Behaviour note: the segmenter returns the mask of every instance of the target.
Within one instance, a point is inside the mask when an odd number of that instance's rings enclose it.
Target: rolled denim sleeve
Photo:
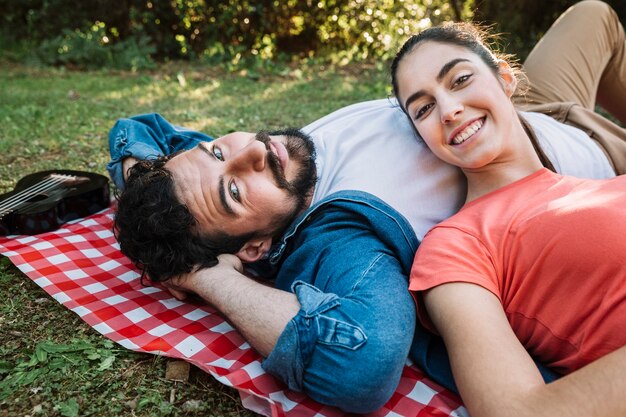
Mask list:
[[[318,342],[326,344],[339,346],[351,350],[357,349],[366,342],[367,337],[361,328],[352,324],[334,319],[323,314],[329,310],[340,305],[341,301],[337,295],[324,293],[311,285],[297,280],[292,287],[292,292],[296,295],[301,306],[299,313],[292,319],[283,332],[270,356],[264,361],[263,366],[267,371],[279,376],[293,390],[302,391],[304,384],[304,375],[306,364],[310,363],[310,358]]]
[[[397,260],[386,254],[380,254],[369,259],[370,267],[335,279],[321,289],[302,281],[294,281],[291,290],[297,297],[301,305],[300,311],[288,324],[279,338],[275,347],[263,364],[265,370],[279,377],[293,390],[304,392],[312,398],[322,403],[337,406],[348,412],[366,413],[378,409],[390,398],[398,384],[402,370],[406,362],[415,324],[415,309],[406,288],[406,281],[398,266]]]
[[[159,114],[153,113],[118,120],[109,133],[109,149],[111,159],[106,167],[109,174],[115,185],[122,190],[124,186],[124,178],[122,170],[122,162],[125,157],[133,157],[140,160],[152,159],[196,146],[200,141],[210,141],[214,138],[202,133],[171,124]]]

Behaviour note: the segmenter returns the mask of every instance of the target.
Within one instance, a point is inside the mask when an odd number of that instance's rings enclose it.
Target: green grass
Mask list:
[[[385,68],[360,66],[337,70],[319,68],[287,69],[280,74],[230,73],[217,69],[171,63],[151,73],[95,72],[73,72],[60,69],[43,69],[0,63],[0,192],[9,192],[19,178],[31,172],[56,168],[86,170],[103,173],[108,157],[107,134],[116,119],[139,113],[159,112],[173,123],[204,131],[215,136],[238,130],[252,131],[304,125],[340,107],[360,101],[386,97],[388,92]],[[220,384],[198,369],[192,369],[190,380],[184,384],[164,379],[167,359],[128,351],[112,343],[85,324],[73,313],[61,306],[2,257],[0,261],[0,416],[240,416],[253,415],[241,406],[237,392]]]

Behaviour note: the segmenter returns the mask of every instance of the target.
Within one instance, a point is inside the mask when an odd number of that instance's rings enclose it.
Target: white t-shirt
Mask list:
[[[615,173],[606,156],[596,141],[592,140],[583,130],[558,122],[546,114],[531,112],[520,112],[523,118],[531,125],[544,152],[553,164],[557,172],[581,178],[607,178],[614,177]]]
[[[465,199],[465,178],[460,170],[441,161],[433,155],[416,133],[395,100],[382,99],[355,104],[336,111],[306,126],[303,130],[312,136],[317,154],[318,181],[313,196],[313,204],[334,192],[345,190],[357,190],[369,192],[381,199],[405,216],[420,240],[431,227],[458,211]],[[607,178],[615,175],[606,157],[599,147],[580,130],[564,125],[548,117],[535,113],[524,113],[557,170],[561,173],[588,178]],[[578,139],[572,141],[570,128],[576,130],[585,136],[575,135]]]

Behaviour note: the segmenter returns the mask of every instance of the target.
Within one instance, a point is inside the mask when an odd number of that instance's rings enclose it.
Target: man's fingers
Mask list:
[[[175,280],[179,277],[175,277],[167,281],[163,281],[162,284],[170,293],[173,296],[177,299],[181,301],[187,298],[187,292],[179,288]]]
[[[171,288],[167,288],[171,295],[175,297],[177,300],[182,301],[186,299],[188,295],[186,292],[178,290]]]
[[[238,271],[241,272],[243,271],[243,265],[241,261],[237,256],[230,254],[220,254],[222,255],[218,255],[218,261],[219,263],[223,263],[229,265]]]

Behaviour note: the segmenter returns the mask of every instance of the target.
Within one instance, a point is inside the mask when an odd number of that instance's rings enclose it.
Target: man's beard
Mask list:
[[[268,133],[264,132],[259,132],[256,136],[257,140],[262,141],[268,150],[267,157],[267,162],[273,175],[278,187],[285,190],[290,198],[293,198],[296,202],[296,211],[298,212],[302,210],[312,192],[317,179],[314,144],[309,136],[298,130],[293,129],[291,130],[277,131]],[[291,182],[287,181],[284,170],[277,155],[270,150],[269,141],[270,143],[269,135],[277,136],[280,135],[286,137],[285,147],[291,163],[297,164],[299,168],[295,178]]]
[[[274,219],[271,225],[261,234],[270,235],[277,239],[283,234],[286,229],[304,209],[314,189],[317,178],[317,171],[315,161],[315,150],[313,142],[310,137],[299,130],[292,129],[278,131],[257,133],[256,139],[264,143],[267,149],[267,162],[278,187],[285,190],[293,205],[287,213]],[[269,135],[286,136],[285,146],[291,163],[296,163],[299,168],[295,178],[291,182],[287,181],[284,170],[277,155],[271,150]]]

